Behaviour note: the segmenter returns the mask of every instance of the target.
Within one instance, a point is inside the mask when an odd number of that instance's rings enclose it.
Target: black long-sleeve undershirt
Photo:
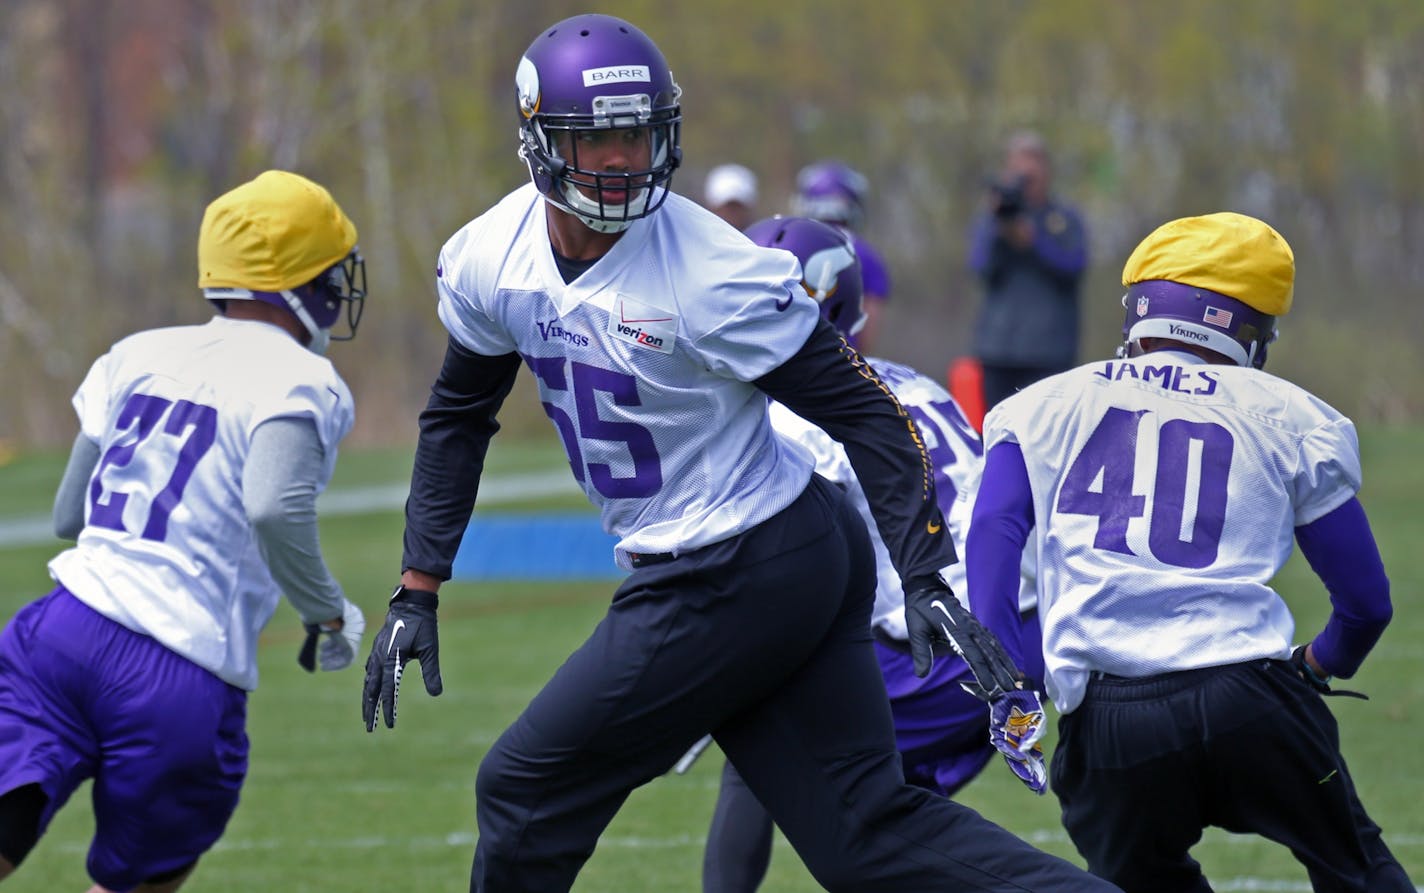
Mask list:
[[[753,382],[757,387],[840,442],[867,497],[877,528],[909,592],[914,578],[932,575],[958,559],[935,497],[933,467],[926,448],[909,415],[867,362],[853,350],[828,322],[821,319],[802,348],[779,367]]]
[[[419,436],[406,511],[402,569],[416,569],[446,581],[452,574],[452,563],[474,507],[489,442],[500,427],[495,417],[516,380],[521,361],[517,352],[489,358],[467,350],[452,338],[426,407],[419,417]]]

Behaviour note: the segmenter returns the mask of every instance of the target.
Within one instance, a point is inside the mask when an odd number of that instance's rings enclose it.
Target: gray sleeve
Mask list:
[[[68,540],[75,540],[84,526],[85,495],[88,483],[100,458],[100,449],[97,443],[80,431],[73,443],[69,459],[56,493],[52,516],[53,528],[57,537]]]
[[[244,508],[252,524],[258,548],[273,577],[305,623],[319,623],[343,616],[343,592],[321,557],[317,522],[316,499],[325,466],[323,449],[314,424],[309,419],[292,417],[268,420],[255,428],[242,482]]]

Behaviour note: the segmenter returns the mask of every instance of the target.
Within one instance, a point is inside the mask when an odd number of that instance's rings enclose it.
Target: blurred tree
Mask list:
[[[797,168],[818,157],[839,157],[866,172],[872,183],[868,232],[886,251],[897,281],[882,352],[932,370],[961,349],[977,296],[964,265],[964,229],[1008,131],[1032,125],[1052,143],[1059,187],[1086,210],[1093,242],[1085,356],[1109,350],[1117,330],[1116,277],[1126,251],[1165,218],[1231,207],[1270,219],[1294,244],[1302,270],[1288,335],[1327,348],[1310,356],[1282,348],[1279,363],[1346,409],[1383,417],[1424,416],[1424,369],[1408,335],[1424,324],[1424,308],[1410,298],[1424,281],[1424,65],[1424,5],[1415,0],[1187,0],[1173,5],[1084,0],[907,0],[889,7],[850,0],[726,0],[676,9],[648,0],[609,0],[602,9],[635,22],[660,43],[685,94],[684,167],[674,185],[695,197],[704,172],[722,160],[745,162],[761,175],[766,212],[784,208]],[[445,336],[433,312],[432,262],[444,238],[526,178],[516,156],[512,71],[538,29],[582,9],[562,0],[318,0],[293,5],[282,0],[126,0],[122,7],[88,0],[6,0],[0,13],[0,251],[0,374],[25,386],[0,389],[0,436],[22,443],[65,444],[74,431],[67,398],[95,353],[134,328],[204,319],[208,311],[194,287],[194,238],[209,198],[270,166],[294,169],[327,183],[358,222],[373,294],[361,343],[332,353],[360,397],[356,440],[407,442]],[[514,399],[507,428],[544,430],[535,401]]]

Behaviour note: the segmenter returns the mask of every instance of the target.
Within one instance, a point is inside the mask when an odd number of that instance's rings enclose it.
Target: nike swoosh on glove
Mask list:
[[[362,714],[367,731],[374,731],[378,704],[387,728],[394,728],[401,681],[405,666],[412,659],[419,660],[426,691],[432,696],[441,695],[443,687],[439,664],[439,649],[437,619],[438,597],[435,592],[398,586],[391,599],[384,625],[375,638],[367,661],[363,690]]]

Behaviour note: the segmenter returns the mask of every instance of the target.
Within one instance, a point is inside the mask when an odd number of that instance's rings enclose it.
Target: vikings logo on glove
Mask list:
[[[1043,711],[1025,712],[1015,704],[1011,709],[1005,728],[1005,737],[1017,750],[1022,750],[1026,740],[1032,742],[1031,748],[1041,752],[1041,747],[1037,739],[1042,736]]]
[[[991,703],[991,743],[1003,754],[1010,769],[1035,793],[1043,794],[1047,787],[1047,773],[1040,739],[1046,730],[1044,724],[1045,715],[1036,695],[1029,691],[1016,689]]]

